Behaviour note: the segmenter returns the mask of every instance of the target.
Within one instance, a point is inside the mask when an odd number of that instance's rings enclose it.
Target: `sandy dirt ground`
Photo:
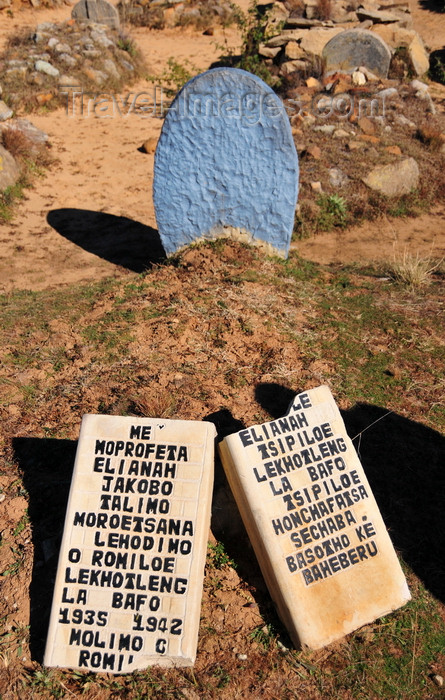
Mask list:
[[[59,285],[128,274],[128,269],[140,270],[143,255],[155,260],[159,250],[152,196],[154,154],[138,150],[146,139],[159,137],[163,119],[134,113],[106,119],[73,111],[71,105],[54,112],[32,116],[33,123],[49,135],[54,166],[27,191],[12,222],[0,226],[0,292],[8,292],[14,289],[42,289]],[[340,262],[362,262],[379,259],[389,259],[405,250],[423,255],[445,256],[445,206],[417,219],[385,220],[343,232],[326,234],[294,244],[300,255],[321,263]],[[239,32],[234,28],[226,30],[216,29],[214,36],[206,36],[193,30],[173,29],[158,31],[131,28],[131,33],[144,53],[151,74],[161,75],[170,57],[181,63],[188,61],[199,70],[205,70],[222,54],[221,45],[225,43],[234,49],[240,46]],[[0,12],[0,46],[7,36],[24,27],[33,28],[42,21],[62,21],[70,17],[70,6],[54,9],[35,10],[28,8],[14,11],[13,16]],[[445,16],[425,9],[412,0],[416,27],[431,48],[442,47],[445,34]],[[153,91],[152,83],[143,82],[130,87],[130,92]],[[137,250],[141,232],[146,234],[144,251]],[[245,9],[249,2],[240,0]]]

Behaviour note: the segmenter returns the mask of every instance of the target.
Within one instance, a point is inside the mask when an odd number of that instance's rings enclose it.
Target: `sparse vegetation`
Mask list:
[[[403,285],[383,276],[379,268],[325,267],[300,260],[293,252],[287,261],[266,258],[253,249],[227,241],[196,245],[148,273],[41,292],[15,292],[0,297],[0,404],[3,408],[0,483],[9,520],[2,520],[0,624],[0,692],[4,700],[76,696],[131,699],[193,696],[208,698],[258,697],[259,688],[265,698],[406,698],[439,700],[441,691],[432,678],[445,672],[444,578],[440,560],[444,539],[440,432],[445,424],[443,365],[443,269],[437,266],[427,285]],[[60,536],[81,415],[91,411],[119,415],[154,415],[195,420],[225,409],[247,426],[267,420],[286,404],[290,393],[327,382],[338,401],[407,574],[413,600],[407,606],[318,652],[294,650],[276,614],[233,504],[215,499],[212,531],[215,538],[208,548],[197,662],[193,669],[151,669],[130,675],[116,676],[43,668],[39,663],[46,632],[45,625]],[[30,631],[25,602],[31,579],[33,614]],[[18,609],[10,606],[20,595]],[[331,202],[341,211],[341,201]]]
[[[214,544],[210,543],[208,545],[208,564],[209,566],[219,570],[223,569],[225,567],[229,566],[236,569],[236,563],[225,551],[223,542],[218,542]]]
[[[413,254],[409,253],[405,250],[401,255],[395,256],[392,264],[388,266],[388,273],[395,281],[413,289],[421,287],[431,282],[433,274],[441,268],[443,260],[436,260],[431,257],[423,257],[418,254]]]
[[[241,50],[241,57],[235,60],[234,65],[239,68],[255,74],[268,84],[274,87],[278,87],[280,83],[278,76],[273,76],[269,68],[258,52],[260,44],[266,41],[268,37],[272,35],[268,28],[269,16],[268,10],[257,6],[256,0],[253,0],[248,10],[247,15],[238,14],[238,23],[241,30],[242,39]],[[276,26],[272,33],[278,33]]]
[[[157,85],[161,85],[169,97],[174,97],[183,86],[187,82],[195,75],[197,75],[199,71],[190,61],[181,62],[176,60],[174,57],[170,57],[167,61],[167,68],[159,75],[147,75],[147,80]]]

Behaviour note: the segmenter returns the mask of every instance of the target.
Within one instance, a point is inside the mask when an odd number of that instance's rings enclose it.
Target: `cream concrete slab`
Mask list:
[[[219,445],[223,465],[271,595],[295,645],[317,649],[398,608],[410,599],[409,590],[391,541],[365,474],[329,388],[322,386],[297,395],[285,417],[248,428],[225,438]]]
[[[205,560],[210,521],[213,474],[215,428],[211,423],[98,415],[91,414],[83,417],[67,510],[56,580],[44,662],[46,666],[71,668],[110,673],[126,673],[153,665],[170,666],[192,666],[196,655]]]

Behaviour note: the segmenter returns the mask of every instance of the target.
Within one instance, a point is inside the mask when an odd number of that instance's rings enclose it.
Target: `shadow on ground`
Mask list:
[[[445,48],[441,48],[431,52],[429,56],[430,68],[429,72],[429,76],[431,79],[443,84],[445,83]]]
[[[49,439],[25,438],[14,438],[13,445],[15,456],[23,475],[23,482],[29,496],[28,514],[31,523],[34,552],[33,572],[30,590],[30,646],[32,658],[42,663],[52,600],[58,558],[75,456],[77,441]]]
[[[157,230],[131,219],[95,211],[70,208],[51,210],[47,217],[48,224],[64,237],[85,250],[114,264],[119,265],[137,273],[140,273],[165,259],[165,252]]]
[[[440,13],[444,13],[445,7],[443,0],[420,0],[419,4],[422,9],[434,12]]]

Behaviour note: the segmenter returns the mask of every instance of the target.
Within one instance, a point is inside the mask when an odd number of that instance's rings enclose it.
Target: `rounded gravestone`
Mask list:
[[[379,77],[387,78],[391,57],[391,51],[385,42],[375,33],[367,30],[357,29],[342,31],[334,37],[324,46],[322,54],[325,64],[325,72],[336,70],[353,71],[362,65]]]
[[[114,29],[118,29],[120,25],[118,10],[107,0],[80,0],[74,7],[71,14],[73,19],[106,25]]]
[[[227,235],[252,243],[262,245],[271,252],[287,257],[294,221],[294,216],[298,193],[298,159],[287,115],[280,99],[262,80],[252,74],[233,68],[216,68],[194,78],[185,85],[173,101],[165,120],[155,155],[153,195],[159,235],[168,256],[199,238],[210,239]]]

